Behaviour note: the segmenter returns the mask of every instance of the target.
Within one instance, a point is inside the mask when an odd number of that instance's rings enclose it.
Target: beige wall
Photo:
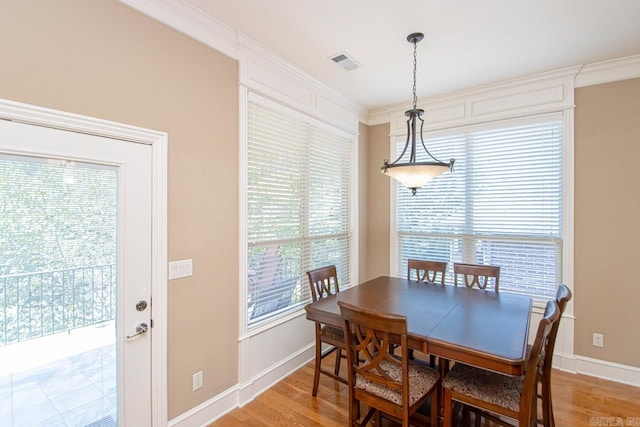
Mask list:
[[[639,279],[635,268],[640,259],[640,227],[637,222],[640,217],[640,168],[638,164],[640,157],[640,78],[577,89],[575,95],[575,225],[575,354],[640,367],[640,341],[637,330],[640,295]],[[604,333],[604,348],[592,347],[593,332]]]
[[[0,1],[0,98],[7,99],[168,132],[169,142],[168,200],[169,260],[193,258],[194,276],[168,282],[168,371],[169,419],[203,402],[237,382],[238,256],[238,127],[237,62],[115,1],[102,0]],[[204,387],[196,392],[191,391],[191,375],[198,370],[204,371]]]
[[[367,198],[366,204],[367,222],[367,274],[359,279],[362,281],[377,277],[381,275],[389,275],[390,237],[389,233],[390,203],[390,178],[379,172],[384,160],[389,158],[390,150],[389,140],[390,128],[388,123],[369,127],[367,145],[367,151],[366,162],[362,167],[366,168],[367,186],[366,190]]]

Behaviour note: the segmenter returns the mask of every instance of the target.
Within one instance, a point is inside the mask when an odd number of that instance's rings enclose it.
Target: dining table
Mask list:
[[[421,282],[394,277],[381,276],[304,306],[307,319],[336,327],[343,327],[338,300],[383,313],[390,313],[407,316],[408,347],[440,357],[444,360],[459,362],[510,375],[520,375],[524,374],[532,302],[531,298],[521,295],[425,282]]]

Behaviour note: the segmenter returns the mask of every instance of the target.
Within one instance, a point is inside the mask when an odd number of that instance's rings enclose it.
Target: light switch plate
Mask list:
[[[192,259],[184,260],[169,262],[169,275],[168,279],[171,280],[186,277],[192,276],[193,272]]]

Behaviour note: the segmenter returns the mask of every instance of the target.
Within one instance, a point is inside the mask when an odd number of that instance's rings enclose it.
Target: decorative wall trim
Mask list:
[[[573,107],[573,79],[581,67],[577,66],[508,80],[432,97],[424,98],[418,101],[418,105],[425,110],[425,130],[442,129],[522,116],[562,110]],[[403,112],[409,107],[408,102],[371,111],[367,125],[391,123],[391,135],[406,135],[406,119]]]
[[[426,116],[432,115],[426,120],[435,123],[451,120],[461,119],[471,113],[465,110],[465,103],[455,101],[469,97],[474,98],[485,92],[505,89],[511,87],[526,86],[537,81],[559,78],[574,77],[574,87],[581,87],[634,78],[640,78],[640,54],[636,55],[562,69],[498,82],[431,97],[421,98],[417,104],[426,110]],[[388,106],[370,111],[368,117],[361,119],[366,124],[370,126],[392,122],[392,118],[401,114],[410,107],[409,100],[405,103]],[[553,94],[548,94],[548,98],[553,98]],[[524,89],[521,93],[527,92]]]
[[[582,87],[629,79],[634,78],[640,78],[640,54],[631,56],[595,63],[585,65],[576,76],[575,83],[575,87]]]
[[[237,59],[236,31],[227,26],[185,0],[120,0],[121,2],[166,25],[179,31],[232,58]]]
[[[265,96],[334,126],[353,135],[358,133],[358,122],[360,113],[363,109],[354,102],[321,84],[303,72],[282,59],[254,40],[242,34],[238,34],[240,73],[240,83]]]

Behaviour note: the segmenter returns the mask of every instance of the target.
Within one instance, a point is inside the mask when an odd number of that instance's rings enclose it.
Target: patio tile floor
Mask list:
[[[67,345],[70,337],[66,336],[56,345],[54,337],[46,337],[42,342],[40,363],[33,362],[30,368],[18,360],[19,356],[7,354],[13,349],[0,348],[0,421],[0,427],[37,427],[41,426],[84,427],[109,417],[113,420],[117,420],[117,409],[113,402],[117,402],[115,351],[115,342],[107,343],[93,340],[93,346],[100,345],[95,348],[83,348],[71,345],[72,352],[59,359],[62,354],[58,348],[50,352],[58,358],[45,364],[47,353],[52,346]],[[19,368],[12,370],[8,363]],[[82,334],[76,334],[76,338],[82,339]],[[21,342],[11,346],[20,346]],[[29,341],[30,347],[35,344]]]

